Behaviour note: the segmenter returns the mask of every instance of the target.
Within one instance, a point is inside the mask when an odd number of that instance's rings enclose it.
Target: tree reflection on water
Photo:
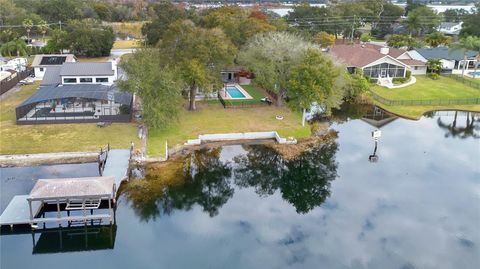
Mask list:
[[[475,139],[480,138],[480,118],[475,116],[475,113],[470,112],[466,112],[465,121],[465,125],[459,124],[458,119],[458,111],[455,111],[452,123],[447,123],[443,120],[442,120],[441,116],[438,117],[437,122],[438,126],[443,129],[446,130],[445,137],[451,137],[453,138],[458,137],[462,139],[471,137]]]
[[[238,166],[235,169],[235,183],[241,187],[253,187],[258,194],[264,196],[271,195],[280,189],[283,199],[293,205],[296,209],[297,213],[307,213],[314,208],[322,204],[330,194],[330,182],[337,177],[337,164],[334,158],[338,148],[337,142],[331,141],[327,143],[318,144],[291,159],[282,158],[276,151],[266,146],[247,147],[248,153],[244,156],[237,157],[235,160]]]
[[[333,138],[326,142],[318,143],[294,157],[286,158],[269,145],[246,145],[242,147],[246,153],[239,149],[236,156],[226,161],[221,159],[222,148],[206,149],[197,150],[182,159],[160,169],[147,169],[147,179],[129,182],[125,189],[124,194],[142,220],[147,221],[162,215],[169,215],[178,210],[190,210],[195,206],[199,206],[212,217],[217,215],[221,207],[233,196],[235,188],[254,188],[256,193],[262,197],[270,196],[279,191],[283,199],[294,206],[298,213],[305,213],[322,204],[330,194],[330,182],[337,177],[337,164],[334,157],[339,147]]]

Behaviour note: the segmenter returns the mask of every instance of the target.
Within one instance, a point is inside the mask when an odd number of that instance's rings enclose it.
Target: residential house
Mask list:
[[[451,49],[447,47],[437,47],[435,48],[425,48],[415,49],[416,52],[424,58],[428,60],[435,59],[439,59],[442,64],[442,72],[444,73],[461,74],[465,68],[465,73],[473,72],[476,65],[479,70],[480,68],[480,64],[477,59],[479,53],[475,51],[464,51],[460,49]]]
[[[113,85],[115,81],[118,77],[116,61],[113,60],[108,62],[72,62],[64,63],[59,66],[52,66],[48,68],[45,73],[41,85],[43,86],[64,84],[62,85],[83,84],[92,84]]]
[[[10,60],[9,60],[0,64],[0,71],[15,70],[13,71],[20,72],[25,71],[27,67],[27,59],[25,58],[15,58]]]
[[[442,22],[438,28],[438,31],[446,35],[459,35],[460,31],[461,31],[463,22]]]
[[[406,71],[410,70],[413,75],[422,75],[426,74],[426,61],[415,59],[410,55],[410,52],[402,49],[392,48],[371,44],[360,44],[346,45],[340,44],[334,46],[330,49],[330,53],[346,65],[349,73],[354,73],[358,69],[362,69],[365,76],[387,82],[390,80],[389,85],[391,82],[392,78],[402,78],[406,76]]]
[[[85,122],[127,122],[131,120],[131,113],[133,101],[133,95],[119,90],[114,83],[117,78],[117,70],[116,61],[110,62],[96,62],[92,63],[66,62],[59,66],[49,66],[46,71],[40,87],[36,92],[16,108],[16,124],[74,123]]]
[[[35,55],[34,59],[31,65],[34,69],[34,73],[35,79],[39,80],[43,79],[45,72],[49,67],[62,65],[63,63],[76,62],[76,57],[72,54],[50,54],[46,55]]]

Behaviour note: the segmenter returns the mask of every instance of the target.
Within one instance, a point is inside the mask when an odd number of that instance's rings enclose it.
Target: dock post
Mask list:
[[[57,220],[59,227],[61,227],[61,223],[60,221],[61,217],[60,206],[60,202],[58,198],[57,200],[57,219],[59,220]]]
[[[112,224],[112,217],[113,213],[111,203],[111,199],[108,199],[109,212],[110,218],[109,217],[110,221],[110,224]]]

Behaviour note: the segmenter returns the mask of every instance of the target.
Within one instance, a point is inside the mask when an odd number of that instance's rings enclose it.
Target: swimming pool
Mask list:
[[[232,99],[243,99],[247,97],[235,86],[226,86],[226,90]]]
[[[476,76],[480,76],[480,71],[476,71],[478,72],[468,72],[469,75],[474,76],[475,75]]]

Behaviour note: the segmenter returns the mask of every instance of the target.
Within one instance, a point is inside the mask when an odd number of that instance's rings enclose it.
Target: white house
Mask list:
[[[21,72],[26,70],[27,64],[27,59],[25,58],[14,58],[14,59],[7,61],[7,62],[0,65],[0,71],[15,70],[13,71]]]
[[[47,55],[35,55],[34,59],[31,66],[34,68],[34,73],[35,79],[40,80],[42,80],[46,70],[50,67],[55,66],[60,66],[64,63],[75,62],[77,61],[75,56],[72,54],[51,54]]]
[[[442,22],[438,28],[438,31],[447,35],[457,35],[459,34],[462,27],[463,22]]]
[[[117,69],[117,64],[115,60],[107,62],[71,62],[65,63],[60,66],[55,66],[49,67],[44,76],[41,84],[42,86],[55,85],[59,85],[92,84],[113,85],[118,76]]]
[[[402,78],[406,76],[406,71],[410,70],[412,74],[426,74],[426,61],[417,60],[412,57],[408,51],[400,49],[387,47],[371,44],[356,44],[350,45],[341,44],[333,46],[330,50],[330,53],[340,61],[346,65],[349,72],[354,73],[356,69],[363,69],[363,75],[376,79],[380,82],[388,84],[391,84],[393,78]]]
[[[426,48],[416,49],[415,51],[424,58],[428,60],[433,59],[437,59],[441,61],[442,65],[442,72],[447,73],[457,74],[461,74],[465,68],[465,70],[467,73],[475,70],[475,66],[480,70],[480,63],[476,59],[478,52],[472,51],[467,51],[465,52],[459,49],[451,49],[447,47],[439,47],[435,48]]]

